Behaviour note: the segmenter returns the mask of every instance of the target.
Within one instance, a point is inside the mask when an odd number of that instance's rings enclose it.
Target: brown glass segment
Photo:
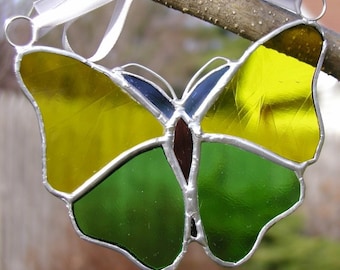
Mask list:
[[[175,126],[174,147],[174,151],[184,176],[187,181],[189,177],[192,160],[193,144],[192,136],[191,132],[186,123],[182,118],[180,118],[177,123],[176,128]]]
[[[314,26],[304,25],[298,25],[284,31],[268,41],[263,45],[267,47],[275,49],[280,52],[296,58],[297,59],[305,62],[315,67],[316,67],[321,53],[323,38],[320,32]]]
[[[191,219],[191,236],[196,237],[197,237],[197,229],[195,220],[192,218]]]

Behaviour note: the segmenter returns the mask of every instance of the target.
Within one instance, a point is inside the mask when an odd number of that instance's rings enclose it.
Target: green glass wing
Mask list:
[[[91,238],[106,243],[118,246],[136,257],[142,264],[154,269],[161,269],[171,264],[181,252],[184,232],[184,203],[181,189],[171,168],[167,161],[161,148],[156,148],[138,155],[118,169],[76,201],[72,208],[76,224],[82,233]]]
[[[225,86],[202,120],[201,124],[204,132],[226,134],[244,138],[262,146],[288,159],[298,162],[302,162],[313,159],[320,140],[320,128],[313,98],[312,86],[315,69],[312,65],[307,64],[285,54],[272,49],[260,46],[250,55],[233,77]],[[267,42],[269,46],[278,43],[284,38],[294,40],[289,43],[288,49],[298,56],[302,49],[310,50],[308,61],[315,66],[318,62],[322,45],[322,35],[313,27],[304,25],[291,28]],[[301,46],[301,39],[305,42],[310,35],[313,35],[312,44]],[[307,33],[304,29],[308,29]]]
[[[258,238],[260,231],[276,217],[289,209],[299,201],[301,189],[299,180],[293,171],[261,157],[253,153],[245,151],[233,146],[220,143],[205,142],[202,143],[200,164],[197,181],[200,214],[208,245],[212,254],[225,262],[236,263],[242,259],[250,252]]]
[[[22,81],[37,104],[43,121],[43,129],[46,148],[46,158],[47,180],[51,187],[62,192],[70,193],[82,185],[85,181],[109,162],[123,152],[149,139],[161,136],[163,132],[163,127],[148,110],[139,104],[126,93],[108,75],[85,62],[67,55],[41,50],[24,54],[21,60],[19,70]]]

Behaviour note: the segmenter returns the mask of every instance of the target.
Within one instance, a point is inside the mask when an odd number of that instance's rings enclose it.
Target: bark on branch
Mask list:
[[[257,40],[266,34],[286,23],[300,18],[297,15],[281,8],[270,4],[262,0],[153,0],[153,1],[199,18],[228,30],[248,39],[253,41]],[[340,80],[340,34],[325,28],[325,38],[328,42],[328,48],[323,67],[324,71]]]

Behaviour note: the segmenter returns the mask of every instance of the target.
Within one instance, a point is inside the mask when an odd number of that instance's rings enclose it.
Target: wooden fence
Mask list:
[[[129,270],[138,269],[118,253],[95,245],[79,239],[72,227],[67,215],[67,210],[63,202],[48,193],[44,188],[41,182],[41,161],[40,138],[36,116],[28,101],[21,95],[14,95],[0,90],[0,254],[0,270],[101,270],[110,269]],[[340,141],[330,137],[325,146],[325,150],[320,161],[307,172],[308,196],[304,207],[309,222],[308,229],[310,233],[326,234],[340,238],[340,184],[338,180],[340,173],[339,161],[337,157],[340,149]],[[181,265],[180,269],[220,269],[203,254],[203,250],[197,245],[193,245]]]

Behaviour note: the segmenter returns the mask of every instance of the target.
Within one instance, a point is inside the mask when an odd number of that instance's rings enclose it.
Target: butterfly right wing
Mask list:
[[[201,115],[201,125],[204,133],[215,133],[231,135],[251,141],[283,157],[300,163],[315,160],[319,146],[323,136],[314,88],[316,83],[316,67],[320,68],[322,61],[321,53],[325,46],[324,40],[318,29],[311,25],[306,25],[302,23],[286,29],[270,39],[263,45],[259,46],[246,57],[237,71],[230,80],[226,82],[210,106],[205,115]],[[301,57],[301,49],[306,50],[307,57],[301,61],[267,47],[274,46],[280,46],[279,51],[286,50],[296,58]]]
[[[205,237],[203,244],[208,255],[214,260],[224,266],[236,266],[247,260],[254,252],[265,232],[277,221],[295,210],[303,202],[304,192],[303,172],[307,165],[316,160],[322,143],[323,133],[316,97],[316,74],[320,70],[326,46],[322,36],[316,26],[297,21],[269,35],[252,46],[238,62],[230,64],[229,70],[215,78],[213,73],[203,79],[196,89],[192,90],[192,97],[201,84],[211,85],[205,91],[209,93],[196,111],[191,112],[193,119],[200,119],[202,131],[198,148],[199,163],[197,175],[198,211],[200,215],[203,233]],[[301,48],[307,51],[307,58],[301,59]],[[282,43],[279,52],[268,47],[276,47]],[[285,50],[302,61],[287,55]],[[184,104],[190,104],[189,99]]]
[[[268,154],[265,158],[257,153],[256,146],[238,142],[234,138],[214,139],[206,137],[200,148],[200,164],[198,174],[197,184],[199,203],[199,210],[205,236],[205,250],[212,259],[225,266],[236,266],[250,258],[265,232],[277,221],[290,213],[301,204],[301,199],[304,193],[304,187],[300,177],[296,174],[294,166],[285,166],[270,159]]]

